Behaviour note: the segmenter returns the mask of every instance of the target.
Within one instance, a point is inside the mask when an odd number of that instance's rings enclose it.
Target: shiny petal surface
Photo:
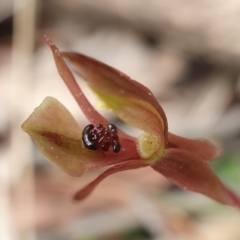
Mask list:
[[[168,148],[176,147],[190,151],[198,155],[203,159],[208,161],[214,159],[219,156],[220,151],[211,143],[208,141],[204,139],[190,139],[178,136],[171,133],[168,133]]]
[[[128,170],[135,169],[148,166],[145,162],[144,164],[141,160],[132,160],[125,162],[116,164],[112,167],[111,167],[98,176],[98,177],[86,186],[77,192],[74,197],[75,200],[81,200],[85,198],[94,190],[97,185],[107,177],[112,174],[122,171]]]
[[[28,119],[23,124],[21,128],[29,134],[36,145],[45,157],[58,166],[69,175],[76,176],[81,176],[83,172],[91,168],[103,167],[114,163],[126,160],[129,158],[139,158],[136,148],[135,142],[125,139],[121,140],[122,147],[122,151],[117,154],[110,151],[104,155],[101,151],[92,151],[85,148],[82,143],[82,130],[78,124],[69,112],[60,102],[53,98],[47,97],[39,107],[35,109]]]
[[[78,53],[66,52],[61,52],[61,55],[68,59],[73,65],[75,70],[88,82],[90,86],[104,102],[111,109],[124,121],[129,124],[152,134],[163,136],[165,143],[167,142],[167,122],[165,114],[163,110],[150,91],[145,87],[130,78],[121,72],[107,65],[96,60]]]
[[[218,178],[211,169],[207,162],[202,160],[199,156],[191,152],[185,150],[173,148],[165,150],[165,156],[152,166],[153,169],[157,171],[163,175],[176,185],[182,189],[201,193],[208,196],[213,199],[227,205],[233,206],[240,207],[239,198],[224,186]]]

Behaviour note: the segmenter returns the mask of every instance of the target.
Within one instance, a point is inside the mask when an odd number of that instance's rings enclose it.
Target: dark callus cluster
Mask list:
[[[82,135],[82,139],[85,146],[87,148],[91,150],[96,150],[100,149],[103,151],[109,151],[110,146],[112,146],[113,152],[117,153],[121,150],[121,146],[119,142],[118,132],[116,126],[112,124],[108,124],[106,129],[104,128],[102,124],[98,124],[95,129],[93,124],[88,124],[83,130]]]

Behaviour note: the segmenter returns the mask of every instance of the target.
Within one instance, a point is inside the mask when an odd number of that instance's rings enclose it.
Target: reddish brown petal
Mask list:
[[[130,78],[121,72],[107,65],[96,60],[78,53],[65,52],[61,52],[61,55],[67,58],[75,67],[77,72],[88,81],[89,85],[114,112],[127,123],[155,135],[163,135],[165,143],[167,142],[167,133],[168,129],[166,116],[162,108],[149,90],[145,87]]]
[[[210,160],[214,159],[219,156],[219,152],[220,152],[213,144],[208,141],[204,139],[190,139],[178,136],[171,133],[168,133],[168,148],[176,147],[190,151],[198,155],[205,160]]]
[[[87,197],[95,188],[100,182],[110,175],[115,173],[118,172],[128,170],[135,169],[143,167],[148,166],[148,164],[144,163],[140,160],[132,160],[117,164],[116,164],[108,169],[102,173],[94,180],[86,186],[80,190],[74,195],[74,199],[77,200],[81,200]]]
[[[106,119],[97,112],[90,103],[82,91],[80,87],[77,83],[72,73],[69,69],[55,44],[46,36],[44,36],[45,39],[47,43],[51,49],[54,57],[57,68],[60,75],[70,91],[85,115],[91,123],[95,125],[99,124],[103,124],[105,127],[109,123]],[[120,137],[133,139],[128,135],[120,130],[119,131],[119,135]]]
[[[165,150],[165,156],[153,165],[152,164],[153,169],[157,171],[166,177],[172,182],[182,189],[201,193],[208,196],[213,199],[227,205],[239,207],[240,209],[240,201],[238,197],[224,186],[218,178],[211,169],[207,162],[202,160],[199,156],[191,152],[185,150],[173,148]]]

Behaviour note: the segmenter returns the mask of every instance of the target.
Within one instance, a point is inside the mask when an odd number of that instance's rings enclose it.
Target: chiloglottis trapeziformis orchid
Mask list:
[[[178,136],[168,132],[168,125],[166,115],[150,90],[138,82],[133,80],[121,72],[99,61],[75,52],[61,52],[47,36],[44,38],[52,51],[57,68],[60,75],[90,123],[83,133],[83,129],[76,121],[65,107],[57,100],[49,96],[34,111],[22,125],[22,129],[27,132],[43,155],[71,176],[80,177],[86,170],[110,166],[94,180],[75,194],[74,199],[79,200],[87,197],[99,183],[108,176],[117,172],[145,167],[150,167],[161,174],[182,189],[201,193],[223,204],[240,207],[240,198],[226,187],[213,172],[208,162],[218,156],[218,151],[208,140],[197,139],[193,140]],[[143,131],[139,138],[135,138],[120,130],[111,135],[111,124],[93,108],[76,81],[66,62],[70,63],[81,77],[86,80],[89,86],[105,104],[109,108],[126,123]],[[116,152],[113,146],[119,142]]]

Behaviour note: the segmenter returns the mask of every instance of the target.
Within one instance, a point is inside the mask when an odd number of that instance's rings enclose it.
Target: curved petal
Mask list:
[[[60,54],[69,60],[74,66],[77,72],[88,82],[90,86],[104,102],[111,109],[124,121],[129,124],[152,134],[163,136],[165,144],[167,141],[167,133],[168,129],[166,116],[163,110],[155,98],[150,91],[139,83],[133,80],[121,72],[107,65],[96,60],[78,53],[68,52],[61,52]]]
[[[65,83],[75,99],[85,115],[91,123],[95,125],[96,126],[97,124],[101,124],[106,127],[109,122],[100,114],[93,107],[88,100],[77,83],[72,73],[69,69],[60,53],[59,49],[56,46],[45,34],[44,38],[47,43],[52,51],[58,71],[61,77]],[[126,138],[134,139],[132,137],[123,132],[123,131],[119,130],[119,136]]]
[[[74,199],[77,200],[81,200],[85,198],[94,190],[96,186],[108,176],[117,172],[128,170],[135,169],[148,166],[148,164],[144,163],[140,160],[130,160],[125,162],[116,164],[108,169],[102,173],[94,180],[76,193],[74,196]]]
[[[81,176],[83,172],[91,168],[95,168],[110,165],[114,163],[130,159],[139,158],[136,148],[136,143],[128,139],[121,139],[122,148],[120,152],[117,154],[110,151],[104,154],[100,151],[92,151],[85,148],[82,143],[82,130],[78,124],[69,112],[60,102],[53,98],[47,97],[39,107],[35,109],[28,119],[22,124],[22,129],[28,133],[43,155],[47,157],[52,162],[58,166],[67,173],[73,176]]]
[[[238,197],[225,187],[211,169],[207,162],[202,160],[199,156],[191,152],[185,150],[173,148],[165,150],[165,156],[156,163],[152,165],[152,168],[160,173],[169,179],[169,180],[182,189],[201,193],[208,196],[213,199],[221,203],[232,206],[240,207],[240,201]]]
[[[171,133],[168,133],[168,146],[167,148],[177,147],[178,148],[187,150],[192,152],[198,155],[205,160],[210,160],[214,159],[219,156],[220,152],[213,144],[208,141],[204,139],[190,139],[178,136]]]

